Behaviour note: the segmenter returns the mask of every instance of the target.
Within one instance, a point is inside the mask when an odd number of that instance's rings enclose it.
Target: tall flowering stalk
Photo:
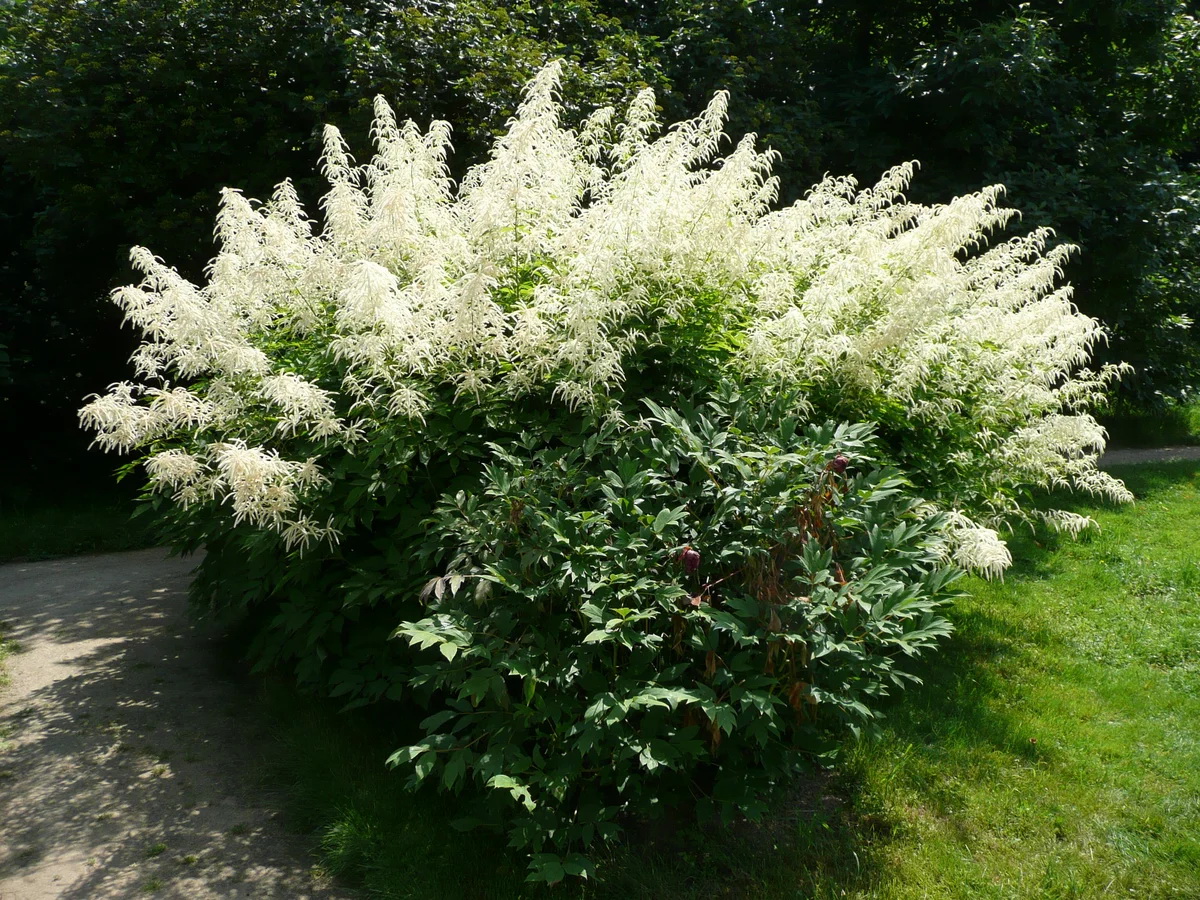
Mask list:
[[[728,376],[803,391],[814,415],[903,422],[913,430],[970,432],[969,440],[948,441],[944,463],[965,474],[938,498],[957,524],[959,562],[995,575],[1010,561],[995,528],[1032,515],[1017,500],[1028,486],[1069,486],[1120,501],[1131,499],[1123,485],[1095,468],[1106,436],[1086,410],[1120,369],[1087,369],[1091,349],[1104,335],[1098,322],[1077,312],[1060,277],[1070,247],[1050,246],[1048,229],[997,242],[989,240],[1015,213],[999,205],[999,186],[930,207],[905,200],[914,165],[899,165],[866,190],[850,178],[827,178],[791,207],[776,210],[772,157],[747,136],[721,157],[727,95],[719,92],[701,115],[660,131],[651,91],[639,94],[622,120],[602,109],[576,130],[563,127],[557,93],[561,67],[551,63],[529,83],[524,102],[486,160],[455,186],[448,175],[449,125],[399,123],[384,99],[375,101],[375,158],[357,166],[335,127],[325,131],[323,229],[317,234],[288,181],[264,205],[225,190],[215,230],[220,244],[205,286],[191,284],[144,248],[131,253],[143,282],[114,291],[113,298],[146,339],[133,358],[138,378],[90,399],[79,415],[103,449],[143,452],[152,484],[181,503],[226,502],[238,520],[282,532],[293,546],[331,535],[330,526],[305,516],[307,493],[322,489],[321,447],[367,439],[384,423],[419,425],[437,387],[451,384],[465,404],[483,396],[517,398],[547,388],[565,406],[605,406],[620,398],[629,361],[681,323],[704,319],[706,343],[727,347],[719,363]],[[1088,521],[1062,511],[1037,514],[1056,527],[1076,532]]]

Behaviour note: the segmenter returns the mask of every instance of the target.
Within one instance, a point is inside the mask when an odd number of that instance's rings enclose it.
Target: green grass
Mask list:
[[[1122,511],[1098,510],[1102,533],[1078,542],[1021,540],[1015,549],[1022,561],[1003,584],[972,581],[954,616],[958,631],[951,643],[926,669],[926,685],[893,708],[884,740],[855,750],[849,761],[858,800],[878,810],[891,827],[889,840],[869,843],[875,877],[850,897],[1200,897],[1200,602],[1200,496],[1196,462],[1122,469],[1140,503]],[[817,895],[836,895],[837,882],[826,880]]]
[[[81,554],[124,551],[154,546],[155,540],[144,518],[130,518],[135,505],[126,492],[102,489],[73,496],[62,496],[36,502],[28,500],[0,505],[0,562],[46,559]]]
[[[1200,397],[1187,403],[1170,402],[1161,409],[1152,411],[1126,409],[1116,409],[1100,416],[1100,422],[1109,431],[1109,447],[1114,448],[1147,448],[1184,445],[1200,445]]]
[[[9,682],[9,677],[6,672],[5,663],[8,658],[19,650],[17,643],[6,637],[5,632],[7,625],[2,621],[0,621],[0,688],[6,687]]]
[[[7,623],[0,620],[0,692],[7,688],[11,680],[6,667],[7,659],[21,650],[20,646],[6,635],[6,631],[12,627]],[[11,740],[16,732],[17,725],[13,722],[0,728],[0,755],[9,748]],[[0,779],[12,778],[13,774],[11,770],[3,769],[0,773]]]
[[[536,889],[523,884],[524,864],[495,834],[455,832],[450,822],[470,813],[470,799],[406,793],[382,761],[403,739],[404,723],[379,722],[383,709],[343,717],[276,684],[267,690],[263,709],[279,728],[279,756],[272,764],[273,778],[288,791],[294,825],[315,835],[327,870],[363,887],[368,897],[616,897],[1086,898],[1097,897],[1180,898],[1200,896],[1200,538],[1200,465],[1175,463],[1121,470],[1140,502],[1122,510],[1073,505],[1101,521],[1102,533],[1076,541],[1018,536],[1013,542],[1019,562],[1002,583],[971,579],[953,614],[957,634],[919,670],[926,681],[891,704],[882,738],[852,747],[836,773],[812,777],[781,796],[776,813],[762,824],[721,829],[685,821],[637,827],[604,861],[601,881]]]

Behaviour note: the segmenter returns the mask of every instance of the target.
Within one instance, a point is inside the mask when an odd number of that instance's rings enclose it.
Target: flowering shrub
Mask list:
[[[904,463],[919,456],[936,500],[961,517],[961,561],[994,573],[1008,561],[991,528],[1028,514],[1018,502],[1027,487],[1064,484],[1125,500],[1125,488],[1093,466],[1104,434],[1084,409],[1117,371],[1081,369],[1102,329],[1070,306],[1069,288],[1054,286],[1069,247],[1047,249],[1045,228],[983,249],[990,233],[1011,219],[993,187],[937,207],[907,203],[902,194],[913,166],[893,168],[875,187],[859,191],[851,178],[829,178],[790,208],[772,212],[771,158],[746,137],[725,158],[717,158],[726,99],[719,93],[701,117],[675,125],[656,140],[653,94],[641,93],[622,121],[602,109],[577,132],[561,126],[555,96],[559,68],[552,64],[535,77],[509,130],[455,192],[445,168],[449,129],[397,123],[385,101],[376,101],[376,157],[355,167],[336,128],[326,129],[324,231],[316,235],[288,182],[262,207],[227,189],[216,227],[221,246],[205,288],[190,284],[143,248],[131,255],[146,280],[114,292],[114,299],[147,338],[133,360],[144,384],[119,384],[80,411],[102,448],[145,451],[152,483],[180,504],[227,504],[233,520],[279,530],[293,547],[332,536],[332,524],[307,515],[305,495],[320,489],[322,447],[370,441],[379,428],[419,427],[439,385],[451,385],[464,406],[486,395],[517,399],[547,387],[566,406],[602,407],[653,360],[688,354],[687,375],[710,369],[803,390],[814,415],[879,422]],[[1073,529],[1083,524],[1059,512],[1049,520]]]
[[[806,761],[797,751],[829,749],[819,723],[869,727],[875,715],[869,705],[908,679],[896,659],[915,655],[950,629],[938,611],[958,570],[946,563],[945,518],[910,496],[906,480],[873,462],[866,425],[800,429],[783,404],[748,404],[736,396],[684,415],[648,403],[652,414],[633,430],[603,425],[578,448],[494,448],[480,490],[444,497],[432,518],[424,550],[444,573],[427,585],[428,615],[401,625],[397,633],[423,651],[412,683],[436,698],[423,739],[392,757],[412,769],[414,782],[434,777],[453,790],[468,782],[492,789],[515,844],[534,852],[533,878],[552,881],[586,872],[587,858],[571,851],[616,833],[623,813],[652,811],[699,790],[705,806],[725,814],[758,811],[768,788]]]
[[[1021,503],[1032,488],[1065,484],[1122,501],[1128,491],[1094,466],[1105,435],[1085,409],[1118,370],[1084,368],[1101,328],[1071,307],[1068,288],[1056,286],[1067,248],[1048,248],[1046,230],[989,245],[989,236],[1011,218],[994,187],[935,207],[908,203],[902,193],[913,167],[899,166],[866,191],[849,179],[827,179],[796,205],[775,212],[771,158],[746,138],[719,158],[726,96],[656,138],[653,95],[641,93],[622,120],[603,109],[575,132],[560,124],[555,65],[533,79],[508,132],[455,189],[447,173],[448,127],[399,124],[384,101],[376,102],[376,157],[357,167],[336,129],[326,129],[324,229],[316,233],[287,181],[262,206],[226,190],[216,226],[221,247],[203,288],[139,248],[132,255],[145,280],[113,295],[146,339],[132,360],[139,377],[89,401],[80,414],[102,448],[139,453],[149,480],[148,499],[179,549],[207,548],[193,591],[197,602],[257,624],[254,654],[262,665],[292,664],[299,679],[356,704],[411,695],[435,706],[425,740],[395,757],[452,788],[474,779],[517,808],[516,838],[540,856],[539,878],[582,867],[560,854],[613,831],[618,814],[701,777],[716,808],[753,808],[758,790],[796,764],[796,746],[816,746],[815,721],[869,724],[870,699],[901,680],[894,654],[920,650],[947,627],[935,613],[956,566],[998,575],[1011,560],[996,529],[1035,516],[1073,532],[1088,522],[1067,512],[1036,513]],[[801,432],[797,421],[868,423]]]

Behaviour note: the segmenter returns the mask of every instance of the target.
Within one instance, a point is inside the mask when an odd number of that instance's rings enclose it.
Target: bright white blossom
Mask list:
[[[955,510],[950,516],[948,535],[950,542],[950,557],[955,564],[963,568],[977,572],[988,578],[1000,577],[1012,562],[1011,552],[995,530],[977,525],[970,518]]]
[[[113,298],[146,339],[133,361],[146,386],[123,383],[85,405],[80,417],[104,449],[158,448],[147,461],[153,482],[185,503],[208,496],[229,503],[236,519],[279,530],[298,546],[328,532],[303,516],[303,493],[319,483],[309,459],[290,460],[297,439],[353,440],[387,417],[422,418],[431,388],[444,383],[471,397],[548,387],[567,405],[594,405],[621,387],[629,351],[656,341],[664,325],[691,317],[703,299],[719,295],[737,352],[728,365],[734,373],[807,390],[830,388],[890,406],[933,433],[969,419],[975,447],[960,460],[979,473],[972,516],[956,521],[956,561],[998,575],[1011,560],[994,527],[1018,515],[1006,484],[1069,485],[1120,501],[1131,499],[1123,485],[1094,467],[1106,435],[1085,411],[1120,369],[1084,369],[1103,329],[1075,309],[1060,276],[1071,248],[1052,245],[1048,229],[1001,241],[991,239],[1015,214],[1001,206],[998,186],[930,207],[905,200],[914,165],[899,165],[866,190],[850,177],[826,178],[801,201],[777,211],[771,152],[757,151],[752,134],[719,158],[728,95],[720,92],[701,115],[660,132],[651,91],[639,93],[623,120],[603,109],[576,131],[563,126],[557,95],[560,67],[552,63],[530,82],[524,102],[484,163],[470,170],[456,190],[448,174],[449,125],[400,123],[382,98],[375,103],[375,159],[357,166],[337,129],[325,131],[323,230],[316,234],[289,181],[264,205],[226,190],[215,228],[221,246],[203,287],[191,284],[143,248],[131,253],[143,282],[114,291]],[[276,350],[306,343],[320,376],[301,376]],[[1079,518],[1056,512],[1048,520],[1072,533],[1083,527]],[[166,384],[168,376],[196,386],[190,390]]]

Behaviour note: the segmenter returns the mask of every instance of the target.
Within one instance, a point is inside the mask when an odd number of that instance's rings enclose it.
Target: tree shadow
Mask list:
[[[253,776],[267,730],[255,719],[246,686],[222,656],[220,637],[189,622],[185,594],[194,560],[166,559],[164,550],[0,566],[0,617],[22,650],[8,660],[13,682],[0,693],[0,725],[7,737],[0,749],[0,805],[5,809],[5,826],[0,837],[0,894],[61,897],[65,900],[134,895],[145,889],[166,897],[233,896],[249,889],[257,896],[286,898],[332,896],[325,886],[313,882],[305,839],[286,833],[275,819],[279,799],[263,793]]]

